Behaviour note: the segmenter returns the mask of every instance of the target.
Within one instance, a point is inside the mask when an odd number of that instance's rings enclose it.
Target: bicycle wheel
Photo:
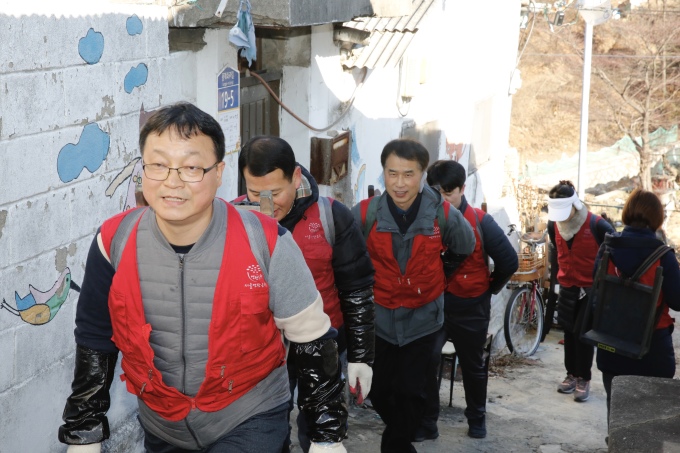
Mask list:
[[[540,293],[536,291],[536,298],[532,301],[532,291],[531,287],[520,287],[513,292],[506,307],[504,322],[504,331],[506,342],[510,351],[516,355],[524,357],[528,357],[535,353],[539,345],[543,328],[544,320],[544,307]]]

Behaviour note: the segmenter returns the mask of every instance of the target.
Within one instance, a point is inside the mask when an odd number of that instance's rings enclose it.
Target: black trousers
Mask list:
[[[575,377],[579,377],[587,381],[591,380],[591,371],[594,354],[594,346],[581,342],[579,339],[580,332],[576,333],[566,330],[564,332],[564,362],[567,373],[571,374]]]
[[[468,421],[485,417],[486,407],[488,375],[484,355],[484,350],[490,318],[490,301],[491,297],[488,292],[486,297],[479,302],[462,309],[456,309],[453,304],[445,304],[445,320],[443,342],[440,337],[439,346],[435,356],[436,363],[428,373],[428,380],[426,385],[427,399],[427,407],[423,421],[423,427],[430,432],[435,429],[439,414],[440,404],[438,382],[439,365],[441,348],[448,337],[454,345],[463,376],[463,382],[466,404],[465,415]]]
[[[410,442],[422,421],[426,401],[424,389],[428,372],[432,366],[431,361],[438,332],[436,332],[399,347],[376,336],[372,386],[369,396],[374,407],[386,426],[382,434],[381,453],[392,453],[417,452]]]

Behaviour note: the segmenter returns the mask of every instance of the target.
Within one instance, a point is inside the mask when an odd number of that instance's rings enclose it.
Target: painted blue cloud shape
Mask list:
[[[99,128],[98,124],[94,123],[89,123],[84,128],[80,138],[77,144],[67,144],[60,150],[57,161],[57,172],[62,182],[69,182],[77,178],[85,167],[92,173],[100,167],[107,156],[110,144],[110,135]]]
[[[131,93],[134,88],[144,85],[146,83],[148,75],[148,69],[145,63],[141,63],[135,67],[131,68],[126,75],[124,81],[124,88],[127,93]]]
[[[93,28],[90,28],[85,36],[79,39],[78,50],[81,57],[87,64],[96,64],[100,59],[103,53],[104,47],[104,38],[103,34],[99,32],[95,32]]]
[[[143,24],[141,20],[136,14],[127,18],[126,27],[127,31],[130,36],[137,35],[141,34],[143,30]]]
[[[16,291],[15,294],[15,301],[17,309],[21,311],[25,310],[35,305],[36,305],[36,301],[34,297],[30,292],[23,298],[20,297]]]

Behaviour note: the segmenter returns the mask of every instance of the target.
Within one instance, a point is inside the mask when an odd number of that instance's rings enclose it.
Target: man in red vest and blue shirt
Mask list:
[[[324,310],[330,318],[332,327],[338,330],[337,340],[339,354],[347,352],[348,372],[350,391],[357,394],[360,401],[370,391],[374,356],[374,312],[373,297],[374,269],[367,252],[364,238],[348,208],[336,200],[320,196],[318,185],[310,173],[301,165],[297,163],[291,146],[282,138],[271,136],[259,136],[250,139],[242,148],[238,162],[239,172],[246,182],[247,194],[234,201],[259,202],[262,191],[271,191],[274,208],[274,216],[281,226],[289,230],[307,262],[323,300]],[[297,418],[299,443],[305,453],[310,447],[307,431],[311,421],[302,411]],[[290,350],[288,358],[292,411],[294,388],[300,383],[295,368],[298,359],[295,350]],[[290,451],[287,444],[283,452]]]
[[[289,388],[281,330],[296,352],[302,406],[310,421],[311,451],[346,452],[341,443],[346,433],[347,415],[333,329],[312,276],[290,233],[270,218],[258,213],[241,211],[215,196],[223,177],[225,148],[223,131],[217,121],[191,104],[181,103],[158,110],[141,129],[139,143],[143,161],[142,189],[149,206],[128,210],[104,222],[91,245],[76,313],[76,350],[74,378],[59,430],[59,440],[69,445],[67,453],[100,453],[102,442],[110,436],[106,412],[119,350],[122,354],[122,380],[139,401],[138,418],[144,431],[144,447],[147,452],[219,451],[260,453],[281,451],[287,435]]]
[[[517,255],[507,236],[490,215],[468,204],[465,195],[466,170],[460,163],[450,160],[441,160],[434,163],[428,170],[427,182],[432,186],[438,188],[443,197],[461,212],[474,231],[476,243],[474,251],[448,279],[444,308],[445,312],[444,333],[440,341],[441,346],[449,338],[453,343],[462,371],[466,404],[465,415],[469,425],[468,436],[475,438],[486,438],[486,403],[488,372],[484,357],[484,350],[490,318],[491,296],[501,290],[518,268]],[[420,429],[416,436],[416,441],[438,438],[437,423],[440,405],[436,369],[431,370],[428,391],[428,408]],[[490,273],[488,258],[493,260],[494,270]]]
[[[444,291],[446,287],[446,275],[452,272],[474,250],[475,242],[473,231],[460,212],[443,199],[439,193],[425,184],[429,155],[428,150],[416,140],[398,139],[386,144],[381,154],[385,191],[383,195],[362,201],[352,209],[355,218],[363,227],[369,253],[376,271],[375,279],[376,348],[372,391],[369,396],[374,407],[386,425],[381,442],[381,453],[416,452],[411,440],[421,424],[426,405],[425,386],[436,346],[437,337],[444,321]]]

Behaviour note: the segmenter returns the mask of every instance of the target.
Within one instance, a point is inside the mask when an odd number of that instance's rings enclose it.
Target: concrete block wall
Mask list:
[[[0,420],[0,452],[63,452],[67,448],[57,441],[57,432],[72,379],[75,346],[73,332],[78,292],[70,288],[65,299],[59,287],[62,277],[81,285],[87,255],[94,233],[102,221],[125,208],[130,177],[116,187],[109,187],[129,163],[139,156],[138,139],[140,113],[182,100],[196,101],[196,53],[168,51],[167,7],[118,3],[105,0],[85,1],[77,0],[66,2],[0,2],[0,234]],[[109,413],[113,441],[104,444],[104,451],[141,452],[139,428],[135,418],[136,402],[116,376],[112,393],[113,404]],[[41,318],[31,317],[53,292],[62,304]],[[87,136],[93,130],[97,139]]]

